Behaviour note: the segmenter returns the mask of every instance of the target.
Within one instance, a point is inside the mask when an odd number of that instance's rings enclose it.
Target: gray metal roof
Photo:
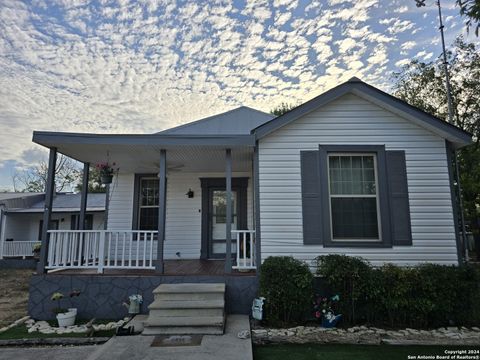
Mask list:
[[[6,200],[17,199],[23,198],[31,196],[35,196],[40,194],[42,193],[33,193],[15,192],[0,192],[0,201]]]
[[[53,212],[76,212],[80,211],[81,195],[80,193],[75,194],[69,193],[60,193],[55,195],[53,202]],[[89,193],[87,199],[87,211],[104,211],[105,207],[106,193]],[[45,200],[43,199],[36,202],[28,207],[12,209],[8,209],[8,212],[20,212],[24,213],[39,212],[43,212],[45,205]]]
[[[243,135],[250,134],[253,129],[275,118],[274,115],[262,112],[258,110],[244,106],[229,111],[205,118],[159,132],[158,134],[173,135]]]

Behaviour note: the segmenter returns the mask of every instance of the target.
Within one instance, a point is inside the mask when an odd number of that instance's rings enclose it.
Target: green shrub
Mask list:
[[[306,312],[311,310],[313,293],[313,275],[308,267],[305,263],[290,257],[269,257],[262,263],[260,271],[260,295],[266,298],[265,309],[264,307],[265,320],[270,324],[275,326],[301,322],[304,318]]]
[[[368,262],[361,258],[342,255],[328,255],[316,257],[317,267],[317,275],[323,277],[331,292],[340,296],[339,311],[348,323],[355,323],[360,317],[365,316],[366,309],[369,305],[369,298],[374,295],[370,283],[372,280],[372,268]]]
[[[340,295],[341,300],[339,308],[348,324],[367,322],[378,326],[405,327],[432,327],[456,325],[478,325],[480,318],[480,275],[478,270],[469,265],[459,266],[446,266],[429,264],[408,268],[387,264],[379,268],[374,268],[367,262],[359,258],[336,255],[320,256],[317,261],[317,274],[323,277],[327,287]]]

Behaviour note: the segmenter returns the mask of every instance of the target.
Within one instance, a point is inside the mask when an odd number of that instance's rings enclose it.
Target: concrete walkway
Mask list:
[[[91,346],[78,346],[68,347],[64,346],[62,347],[58,346],[52,347],[37,347],[25,348],[21,347],[9,348],[0,348],[0,360],[13,360],[11,359],[20,360],[84,360],[101,346],[96,345]]]
[[[155,347],[149,347],[154,340],[154,336],[145,336],[139,335],[135,336],[115,337],[100,347],[89,356],[86,360],[109,360],[113,359],[122,360],[149,360],[153,359],[164,360],[194,360],[214,359],[225,360],[253,360],[251,339],[240,339],[236,336],[239,332],[250,329],[248,316],[244,315],[228,315],[226,323],[226,329],[225,334],[221,336],[209,335],[204,336],[200,346]]]

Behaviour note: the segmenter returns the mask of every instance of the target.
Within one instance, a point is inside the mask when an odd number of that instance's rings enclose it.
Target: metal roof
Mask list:
[[[245,135],[250,134],[253,129],[275,118],[275,116],[271,114],[262,112],[258,110],[244,106],[229,111],[205,118],[159,132],[158,134],[179,135],[210,135],[214,134],[219,135]]]
[[[54,196],[53,203],[53,212],[76,212],[80,211],[81,195],[80,193],[75,194],[69,193],[59,193]],[[89,193],[87,199],[87,211],[104,211],[105,207],[106,193]],[[44,211],[45,203],[45,199],[40,200],[28,207],[11,209],[6,210],[9,212],[19,212],[23,213],[42,212]]]

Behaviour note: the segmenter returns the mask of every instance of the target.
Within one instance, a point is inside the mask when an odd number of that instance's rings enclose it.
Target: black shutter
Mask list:
[[[309,245],[318,244],[322,244],[322,206],[320,188],[319,155],[319,151],[301,151],[301,177],[302,199],[303,236],[304,244]]]
[[[405,151],[386,151],[386,157],[388,184],[388,188],[390,212],[391,223],[392,245],[397,246],[401,245],[405,246],[412,245],[411,225],[408,192],[408,186],[406,166]]]

